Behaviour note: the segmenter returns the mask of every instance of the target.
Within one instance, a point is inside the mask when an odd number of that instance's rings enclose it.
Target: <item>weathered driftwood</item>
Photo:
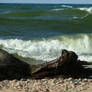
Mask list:
[[[23,78],[29,76],[31,76],[30,71],[30,65],[18,59],[11,54],[10,54],[7,52],[1,49],[0,50],[0,80],[7,79],[18,79]]]
[[[90,69],[85,68],[83,65],[87,65],[92,64],[92,63],[89,63],[85,61],[82,61],[78,60],[78,57],[75,52],[72,51],[62,50],[62,53],[60,57],[54,60],[47,63],[36,65],[30,65],[25,62],[22,61],[18,59],[12,55],[5,51],[1,49],[0,50],[0,80],[9,79],[13,79],[28,78],[26,77],[33,78],[37,78],[52,77],[57,77],[55,76],[60,75],[75,77],[86,77],[92,74],[92,70]]]
[[[39,70],[33,73],[32,76],[34,78],[38,78],[51,77],[55,77],[57,75],[62,75],[66,77],[70,77],[69,76],[77,78],[78,77],[86,77],[92,74],[92,73],[91,69],[88,69],[83,66],[84,65],[91,65],[92,63],[84,61],[82,61],[78,60],[78,57],[75,52],[72,51],[62,50],[62,53],[60,57],[59,58],[52,61],[46,64],[42,64],[38,66],[40,66]]]

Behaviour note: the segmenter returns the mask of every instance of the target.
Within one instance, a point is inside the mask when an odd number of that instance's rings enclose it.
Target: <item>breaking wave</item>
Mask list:
[[[81,35],[71,36],[62,36],[51,39],[33,40],[29,40],[13,39],[5,39],[7,40],[0,39],[0,46],[3,50],[4,49],[10,53],[14,53],[13,54],[15,53],[19,55],[20,56],[28,58],[32,58],[36,60],[49,61],[54,59],[60,56],[62,49],[65,49],[74,51],[79,55],[79,59],[84,60],[91,61],[92,59],[92,34],[79,34]]]
[[[77,8],[82,11],[87,11],[88,13],[92,13],[92,7],[88,7],[90,8]]]

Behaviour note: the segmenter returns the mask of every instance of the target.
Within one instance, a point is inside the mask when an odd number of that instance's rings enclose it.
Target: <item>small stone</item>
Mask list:
[[[14,86],[15,90],[17,88],[18,89],[22,89],[23,87],[23,85],[19,82],[17,82]]]
[[[49,82],[45,79],[42,79],[41,82],[43,84],[47,84]]]
[[[23,78],[19,81],[27,81],[27,79],[23,79]]]
[[[75,85],[74,84],[70,84],[71,88],[75,88]]]
[[[0,89],[1,91],[3,87],[0,83]]]
[[[31,84],[31,80],[28,79],[26,82],[26,84]]]
[[[70,81],[74,79],[71,77],[67,79]]]
[[[88,82],[88,79],[84,79],[83,82]]]
[[[50,92],[49,89],[46,89],[46,92]]]
[[[80,83],[81,85],[80,80],[76,79],[72,81],[74,84],[75,85],[80,85]]]

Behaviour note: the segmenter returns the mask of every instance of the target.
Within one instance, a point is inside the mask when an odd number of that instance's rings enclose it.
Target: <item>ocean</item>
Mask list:
[[[0,4],[0,48],[5,50],[23,60],[29,63],[36,64],[41,63],[48,62],[59,57],[61,54],[62,49],[65,49],[75,51],[79,57],[80,60],[85,60],[89,62],[91,62],[92,60],[92,5],[70,4]]]

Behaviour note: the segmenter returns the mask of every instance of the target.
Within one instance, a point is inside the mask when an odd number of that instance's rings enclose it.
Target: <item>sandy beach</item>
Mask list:
[[[28,79],[14,80],[4,80],[0,82],[0,92],[92,92],[92,79],[85,79],[87,78],[83,79],[79,79],[67,78],[66,79],[62,78],[55,78],[51,79],[45,78],[46,79],[37,80],[33,79],[32,81],[32,79]]]

